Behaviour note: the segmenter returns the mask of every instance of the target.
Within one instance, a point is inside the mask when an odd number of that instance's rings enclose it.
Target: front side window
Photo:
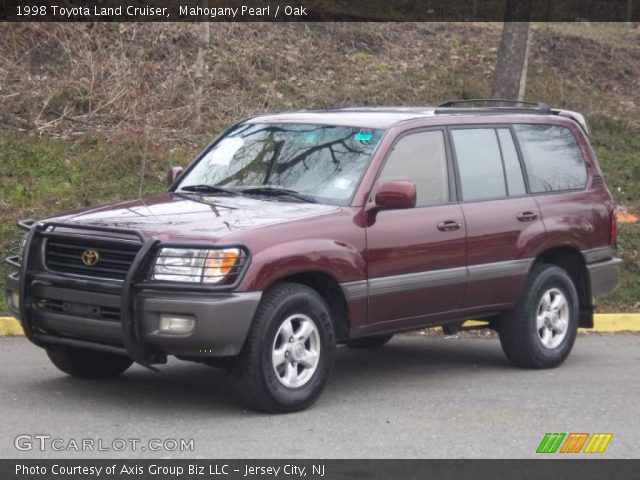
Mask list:
[[[585,162],[582,153],[574,136],[568,128],[558,126],[546,125],[521,124],[514,127],[522,152],[529,180],[531,191],[535,193],[578,189],[585,188],[587,180],[587,174]]]
[[[447,160],[443,131],[438,130],[413,133],[401,137],[396,143],[389,154],[378,181],[378,185],[393,181],[406,181],[415,183],[417,196],[416,207],[448,203],[449,195]]]
[[[269,191],[288,191],[315,202],[339,205],[347,205],[355,191],[376,147],[384,132],[380,130],[355,127],[284,123],[280,124],[244,124],[235,128],[213,146],[181,181],[178,190],[196,186],[212,186],[244,194],[255,193],[262,194]],[[280,198],[288,199],[295,198],[285,196]]]

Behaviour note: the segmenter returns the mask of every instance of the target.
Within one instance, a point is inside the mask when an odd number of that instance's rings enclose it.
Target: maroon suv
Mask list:
[[[550,109],[543,104],[468,108],[459,101],[428,108],[349,108],[261,115],[236,124],[208,146],[187,169],[172,169],[170,191],[155,197],[69,212],[46,220],[20,222],[28,233],[19,254],[6,260],[16,268],[7,277],[8,303],[31,342],[45,349],[52,362],[65,373],[82,378],[108,378],[122,373],[134,362],[150,367],[165,362],[168,356],[230,368],[241,399],[254,408],[274,412],[298,411],[310,405],[320,394],[332,370],[337,343],[353,347],[380,347],[396,333],[435,325],[454,333],[467,318],[484,319],[498,331],[506,357],[520,367],[547,368],[559,365],[571,351],[578,327],[593,327],[592,298],[614,290],[619,278],[613,202],[587,138],[587,127],[580,113]]]

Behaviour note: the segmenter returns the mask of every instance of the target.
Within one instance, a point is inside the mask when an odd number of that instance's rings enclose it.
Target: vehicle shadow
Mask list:
[[[503,354],[497,339],[444,339],[444,337],[426,337],[413,336],[396,338],[383,347],[368,349],[340,348],[333,374],[333,382],[337,384],[346,384],[391,381],[399,376],[424,376],[434,380],[441,375],[454,375],[473,370],[508,370],[512,368]]]
[[[175,415],[178,407],[183,418],[197,417],[203,414],[226,416],[244,416],[248,414],[233,396],[231,375],[224,370],[201,365],[172,360],[157,373],[136,365],[118,378],[98,381],[74,379],[63,374],[52,366],[48,366],[43,378],[28,387],[33,395],[46,396],[54,392],[69,399],[69,408],[87,402],[92,403],[92,409],[116,410],[127,409],[137,416]],[[341,392],[367,392],[386,382],[396,384],[401,383],[405,377],[423,377],[433,388],[437,388],[438,379],[445,375],[449,377],[471,371],[477,372],[513,369],[504,358],[497,339],[446,340],[442,338],[400,337],[381,348],[369,349],[357,349],[338,347],[336,363],[326,395],[340,396]]]

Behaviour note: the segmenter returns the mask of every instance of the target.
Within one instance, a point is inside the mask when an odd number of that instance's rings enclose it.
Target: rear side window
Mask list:
[[[392,181],[406,181],[416,183],[417,201],[416,206],[426,206],[447,203],[449,199],[447,161],[444,138],[444,133],[439,130],[433,130],[408,134],[400,138],[389,155],[378,180],[379,185]]]
[[[502,153],[506,179],[507,181],[508,195],[513,196],[522,195],[526,194],[526,189],[522,169],[512,135],[510,129],[502,128],[497,130]]]
[[[521,149],[530,184],[530,188],[533,193],[580,189],[586,187],[587,173],[585,162],[582,153],[574,136],[570,130],[564,127],[547,125],[525,125],[521,124],[514,127]]]
[[[469,201],[503,197],[507,196],[507,188],[499,144],[495,129],[491,128],[475,128],[471,129],[458,129],[452,130],[452,137],[460,176],[462,196],[464,201]]]

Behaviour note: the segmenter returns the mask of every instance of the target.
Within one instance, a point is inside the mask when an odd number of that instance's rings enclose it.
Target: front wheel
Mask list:
[[[557,366],[564,361],[572,349],[577,333],[579,317],[579,305],[577,291],[571,278],[564,269],[548,264],[537,264],[530,274],[523,294],[514,309],[502,315],[499,322],[499,335],[503,350],[510,361],[515,365],[527,368],[549,368]]]
[[[235,368],[235,385],[242,401],[253,409],[274,413],[283,413],[303,410],[312,404],[322,392],[333,368],[336,342],[330,310],[326,303],[316,291],[306,286],[293,283],[281,283],[266,292],[255,315],[252,326]]]
[[[61,346],[47,348],[46,352],[52,363],[59,369],[65,373],[74,377],[88,379],[103,379],[116,377],[125,371],[132,365],[133,361],[127,356],[73,347]]]

